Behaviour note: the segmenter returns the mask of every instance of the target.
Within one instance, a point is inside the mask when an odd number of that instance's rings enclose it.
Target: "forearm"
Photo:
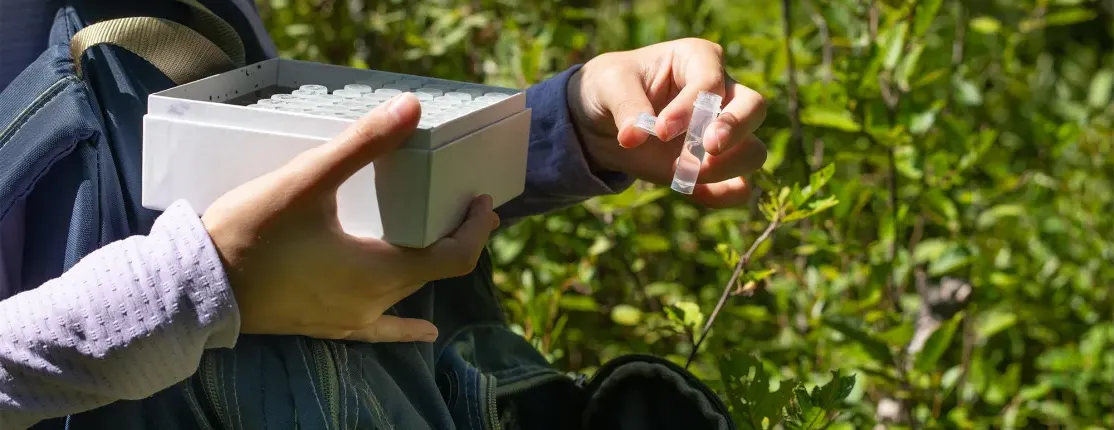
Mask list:
[[[630,186],[633,181],[629,176],[614,172],[607,172],[592,168],[586,153],[578,136],[569,111],[567,88],[569,80],[581,66],[575,66],[526,90],[527,106],[532,108],[531,126],[525,190],[521,195],[497,209],[502,220],[512,222],[519,218],[543,213],[580,203],[592,197],[620,192]]]
[[[0,301],[0,428],[24,428],[41,420],[87,410],[122,399],[139,399],[153,394],[190,376],[197,369],[203,349],[234,346],[239,329],[239,315],[217,254],[197,216],[186,206],[178,203],[161,216],[148,236],[138,236],[113,243],[88,255],[61,276],[27,292]]]

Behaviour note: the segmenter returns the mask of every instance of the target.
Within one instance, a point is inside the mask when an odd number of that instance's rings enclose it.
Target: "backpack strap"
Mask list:
[[[71,40],[70,53],[74,61],[76,76],[82,77],[81,58],[88,49],[94,46],[105,44],[121,47],[137,55],[153,65],[178,85],[242,66],[245,61],[244,47],[241,40],[231,25],[195,0],[176,0],[192,7],[188,26],[166,19],[150,17],[129,17],[107,20],[90,25],[77,32]]]

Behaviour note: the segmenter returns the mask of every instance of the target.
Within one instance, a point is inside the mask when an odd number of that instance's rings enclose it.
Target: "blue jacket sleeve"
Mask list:
[[[574,205],[593,197],[621,192],[633,183],[633,179],[622,173],[604,171],[592,168],[572,122],[566,95],[569,80],[582,66],[577,65],[549,79],[527,89],[526,104],[532,111],[525,189],[521,195],[499,207],[497,211],[506,226],[523,217],[531,216]]]

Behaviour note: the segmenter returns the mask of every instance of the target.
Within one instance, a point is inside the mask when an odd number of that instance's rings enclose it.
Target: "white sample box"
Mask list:
[[[239,185],[281,167],[299,153],[329,141],[354,122],[361,105],[347,102],[321,109],[266,106],[307,85],[327,87],[324,97],[352,96],[346,86],[368,94],[364,112],[401,89],[422,94],[423,116],[418,128],[402,147],[384,156],[351,177],[338,191],[338,215],[344,231],[357,236],[379,238],[399,246],[426,247],[458,228],[474,195],[489,194],[497,207],[519,195],[524,189],[531,111],[525,107],[525,91],[286,59],[271,59],[149,95],[143,129],[142,206],[162,211],[179,198],[187,201],[201,214],[221,195]],[[448,98],[459,97],[462,104]]]

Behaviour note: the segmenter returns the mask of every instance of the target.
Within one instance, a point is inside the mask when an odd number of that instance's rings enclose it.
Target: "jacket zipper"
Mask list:
[[[486,376],[486,391],[481,393],[481,397],[486,397],[486,402],[488,419],[487,421],[489,430],[501,430],[502,426],[499,420],[496,391],[496,379],[492,376]]]
[[[201,375],[202,387],[221,425],[232,429],[231,418],[227,416],[223,413],[226,409],[220,397],[220,386],[217,373],[216,366],[218,358],[211,355],[205,357],[201,370]]]
[[[327,413],[331,416],[327,418],[335,425],[339,425],[339,402],[338,398],[339,386],[339,377],[334,358],[328,347],[323,341],[317,340],[309,340],[308,342],[318,379],[319,386],[326,403]]]

